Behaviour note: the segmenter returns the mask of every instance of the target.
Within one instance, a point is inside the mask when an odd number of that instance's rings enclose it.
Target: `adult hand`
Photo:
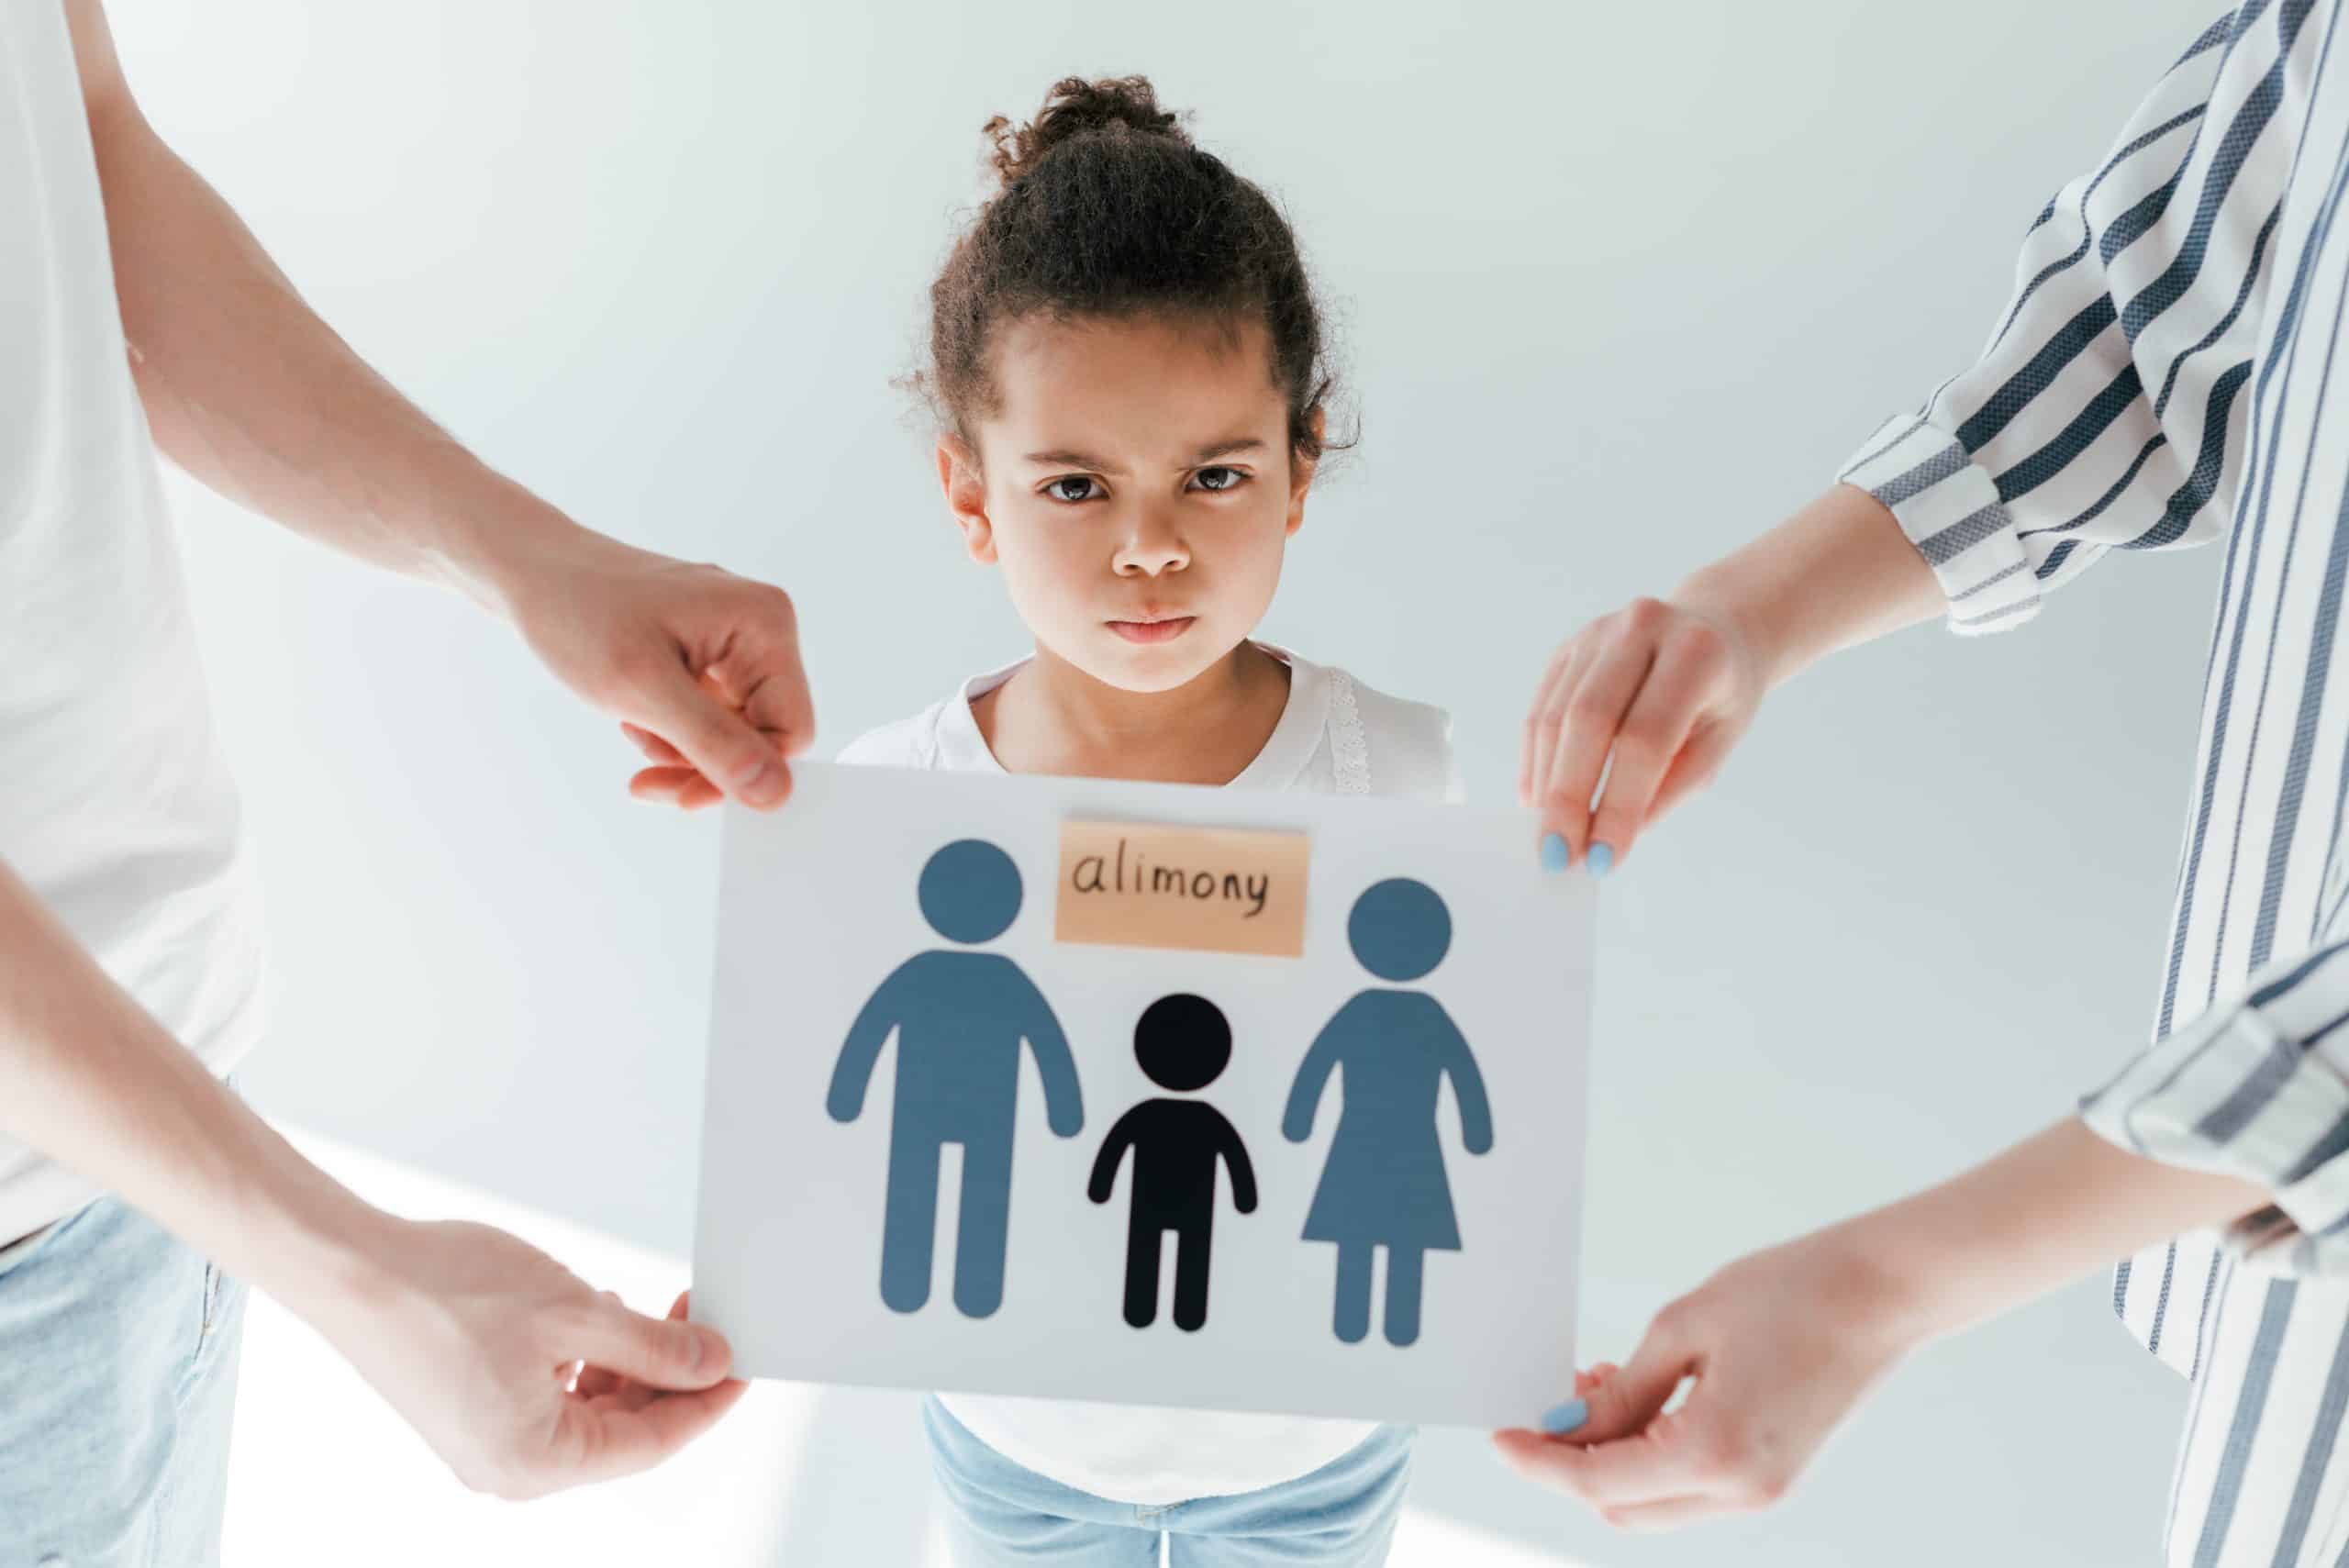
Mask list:
[[[584,530],[565,531],[557,544],[532,551],[507,595],[508,612],[530,648],[567,688],[620,721],[622,729],[651,762],[630,779],[631,794],[695,810],[728,797],[764,809],[781,805],[790,791],[787,759],[805,751],[814,738],[814,712],[799,653],[795,609],[783,591],[709,566],[683,563]]]
[[[1628,1366],[1598,1368],[1576,1380],[1586,1419],[1555,1435],[1515,1428],[1493,1434],[1501,1453],[1520,1473],[1579,1497],[1620,1529],[1660,1529],[1768,1506],[1785,1495],[1827,1437],[1917,1338],[1894,1284],[1839,1227],[1742,1259],[1659,1313]],[[1687,1400],[1669,1415],[1663,1411],[1685,1379],[1696,1380]]]
[[[1585,627],[1559,647],[1546,668],[1524,727],[1519,790],[1523,803],[1542,812],[1545,862],[1559,870],[1579,859],[1599,875],[1620,863],[1641,831],[1711,777],[1752,720],[1768,684],[1751,643],[1727,614],[1691,602],[1642,598]],[[1604,795],[1592,803],[1611,753]]]
[[[467,1223],[417,1223],[384,1218],[384,1234],[370,1239],[366,1281],[338,1299],[309,1305],[305,1314],[471,1488],[507,1498],[526,1498],[643,1470],[665,1459],[712,1425],[739,1400],[747,1385],[729,1379],[729,1349],[714,1329],[683,1321],[687,1299],[681,1295],[665,1322],[629,1311],[612,1294],[599,1294],[550,1257],[501,1230]]]

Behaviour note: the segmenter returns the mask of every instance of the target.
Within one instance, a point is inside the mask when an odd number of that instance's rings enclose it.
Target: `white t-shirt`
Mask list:
[[[120,322],[93,149],[61,6],[11,0],[0,4],[0,856],[141,1006],[217,1073],[225,1073],[259,1035],[263,954],[256,893],[235,790],[217,746],[192,633],[186,593]],[[44,1226],[96,1195],[96,1188],[0,1137],[0,1243]]]
[[[1252,1491],[1305,1475],[1342,1455],[1375,1429],[1364,1422],[993,1396],[941,1395],[941,1401],[962,1424],[1008,1459],[1064,1485],[1113,1500],[1149,1506]],[[1284,713],[1263,750],[1228,787],[1457,801],[1460,792],[1451,750],[1449,717],[1441,709],[1387,696],[1360,685],[1341,671],[1314,665],[1286,651],[1259,644],[1290,666],[1290,689]],[[840,753],[841,762],[1003,773],[974,719],[970,702],[1009,678],[1026,661],[966,681],[953,695],[912,717],[861,736]]]

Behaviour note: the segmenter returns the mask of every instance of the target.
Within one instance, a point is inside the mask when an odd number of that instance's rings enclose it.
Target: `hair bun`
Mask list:
[[[1180,128],[1178,115],[1161,108],[1148,78],[1136,75],[1091,81],[1073,75],[1053,84],[1042,107],[1031,122],[1016,128],[1005,116],[994,117],[983,129],[992,144],[991,163],[1006,188],[1028,173],[1056,146],[1091,133],[1121,129],[1126,133],[1165,139],[1186,148],[1192,146],[1190,137]]]

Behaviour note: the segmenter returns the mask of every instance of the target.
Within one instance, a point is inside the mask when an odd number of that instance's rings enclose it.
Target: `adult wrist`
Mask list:
[[[1838,484],[1770,531],[1691,576],[1675,598],[1724,624],[1726,631],[1742,639],[1765,693],[1827,654],[1930,617],[1946,607],[1937,578],[1902,532],[1898,518],[1875,497],[1848,484]]]
[[[1960,1327],[1965,1311],[1952,1297],[1953,1274],[1947,1258],[1919,1245],[1896,1224],[1886,1220],[1891,1211],[1882,1210],[1842,1222],[1822,1232],[1826,1291],[1841,1305],[1846,1331],[1888,1363]]]
[[[313,1164],[272,1130],[265,1131],[276,1147],[264,1161],[262,1177],[250,1184],[240,1228],[248,1238],[250,1280],[306,1320],[321,1328],[363,1311],[392,1295],[395,1285],[389,1264],[402,1220],[369,1204]]]
[[[589,530],[518,484],[476,463],[481,481],[439,532],[433,575],[502,619],[518,623],[562,562],[602,549],[619,550],[627,548]]]
[[[1706,566],[1688,577],[1670,595],[1670,602],[1708,622],[1731,644],[1735,659],[1755,682],[1757,697],[1774,689],[1798,669],[1778,629],[1778,618],[1772,616],[1753,585],[1738,570],[1737,561],[1732,558]]]

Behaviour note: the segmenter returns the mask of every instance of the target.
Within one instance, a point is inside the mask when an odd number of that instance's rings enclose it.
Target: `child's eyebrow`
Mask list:
[[[1117,465],[1097,456],[1074,450],[1055,450],[1025,453],[1026,462],[1041,465],[1079,469],[1109,475],[1121,475],[1124,471]],[[1217,459],[1248,451],[1264,450],[1265,444],[1260,438],[1241,437],[1215,442],[1198,450],[1192,460],[1194,465],[1210,462]]]
[[[1086,453],[1065,450],[1025,453],[1026,461],[1041,465],[1081,469],[1102,473],[1122,473],[1122,470],[1106,461]]]

